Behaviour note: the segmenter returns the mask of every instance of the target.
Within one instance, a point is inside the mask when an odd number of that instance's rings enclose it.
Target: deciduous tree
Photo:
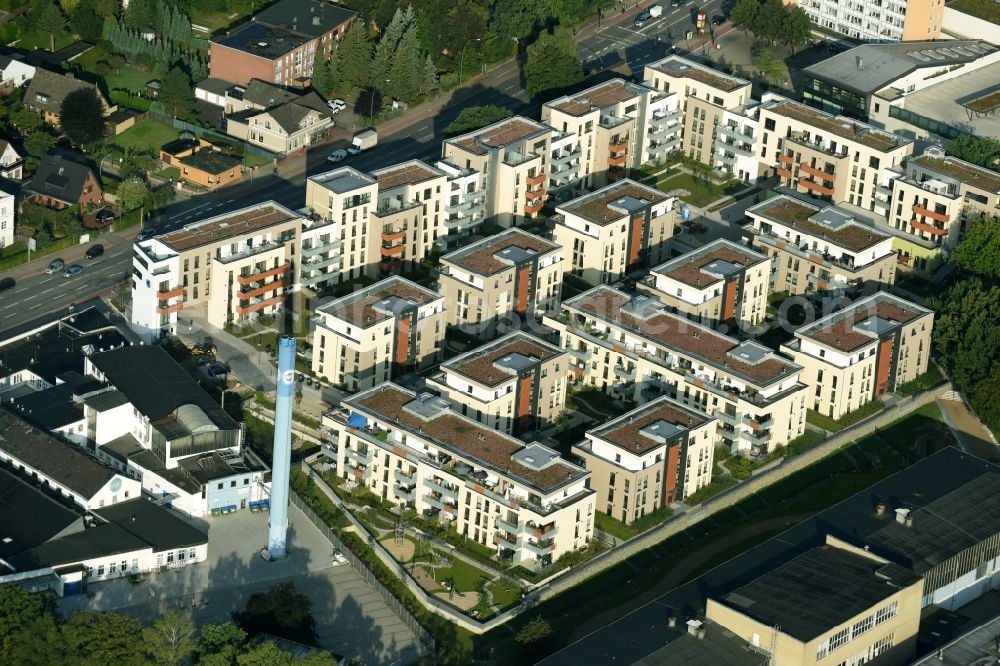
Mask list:
[[[760,4],[759,0],[739,0],[730,13],[729,17],[735,27],[743,31],[745,35],[749,36],[749,32],[753,31],[756,15],[760,8]]]
[[[96,0],[80,0],[73,8],[69,15],[70,24],[73,30],[84,40],[94,42],[101,38],[104,25],[104,17],[98,14]]]
[[[512,116],[513,112],[507,108],[494,105],[464,107],[454,121],[445,128],[445,135],[455,135],[460,134],[478,129]]]
[[[165,614],[151,626],[144,629],[142,635],[147,654],[154,663],[173,666],[182,662],[193,652],[195,647],[194,634],[194,627],[190,618],[175,611],[170,611]]]
[[[66,24],[66,19],[60,7],[51,0],[35,0],[28,16],[28,23],[39,32],[50,36],[50,50],[55,52],[55,38],[65,30]]]
[[[1000,140],[990,137],[976,137],[969,135],[963,135],[949,142],[947,149],[947,154],[987,168],[996,169],[1000,160]]]
[[[995,279],[1000,279],[1000,218],[985,216],[973,221],[961,243],[955,249],[952,256],[957,265],[967,271]]]
[[[292,583],[282,583],[273,586],[264,592],[251,595],[244,611],[235,614],[235,619],[242,629],[251,634],[265,632],[287,639],[305,643],[312,643],[315,638],[315,621],[311,613],[312,602],[308,597],[298,592]]]
[[[566,87],[577,83],[583,79],[582,65],[578,55],[576,42],[569,30],[560,27],[551,32],[546,31],[539,34],[537,40],[528,46],[524,71],[527,91],[530,96],[535,96],[542,92]]]
[[[73,614],[59,629],[67,654],[72,656],[72,663],[83,664],[115,664],[121,666],[142,666],[145,662],[141,641],[142,625],[137,619],[110,612],[81,611]]]
[[[131,211],[143,205],[149,195],[149,190],[143,181],[136,177],[129,177],[119,185],[118,196],[118,200],[122,208],[126,211]]]

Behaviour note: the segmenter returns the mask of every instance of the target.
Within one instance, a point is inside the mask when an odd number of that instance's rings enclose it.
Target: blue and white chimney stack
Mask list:
[[[278,341],[278,362],[272,471],[269,520],[268,553],[272,559],[283,558],[286,553],[289,495],[289,480],[291,456],[291,433],[292,403],[295,384],[295,338],[283,335]]]

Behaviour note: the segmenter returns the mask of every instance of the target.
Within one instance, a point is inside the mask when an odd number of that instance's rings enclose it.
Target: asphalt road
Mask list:
[[[514,113],[534,117],[539,116],[539,104],[528,99],[517,68],[508,67],[509,75],[488,86],[471,85],[456,92],[450,104],[434,117],[390,135],[381,136],[379,146],[337,164],[368,171],[411,159],[433,160],[439,157],[445,129],[464,106],[492,104],[510,108]],[[674,9],[664,0],[664,14],[639,28],[632,25],[636,10],[630,10],[622,24],[608,26],[579,42],[579,52],[586,71],[593,74],[625,64],[638,76],[644,65],[664,57],[674,45],[683,50],[685,33],[694,30],[695,16],[699,10],[705,11],[708,19],[720,12],[721,0],[698,5],[692,0]],[[41,274],[19,278],[16,288],[0,296],[0,330],[107,290],[132,272],[131,250],[128,242],[120,242],[99,259],[82,263],[86,271],[69,279]],[[162,232],[179,228],[187,224],[240,207],[272,199],[295,210],[305,205],[305,177],[330,169],[324,157],[345,142],[333,142],[326,149],[310,151],[306,172],[287,179],[268,176],[259,179],[260,186],[236,197],[226,190],[176,202],[150,222]]]

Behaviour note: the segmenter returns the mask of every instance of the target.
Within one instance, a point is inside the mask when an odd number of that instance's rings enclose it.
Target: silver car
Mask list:
[[[75,275],[83,271],[83,267],[78,264],[73,264],[68,266],[64,272],[63,275],[64,278],[70,278]]]
[[[57,258],[52,261],[48,266],[45,271],[46,274],[52,274],[64,268],[65,262],[61,258]]]

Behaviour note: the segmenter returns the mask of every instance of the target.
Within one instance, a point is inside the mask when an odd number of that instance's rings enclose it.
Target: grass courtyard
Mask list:
[[[1000,4],[992,0],[956,0],[948,4],[949,8],[965,13],[990,22],[1000,24]]]
[[[663,192],[667,192],[680,189],[688,191],[688,195],[679,197],[684,201],[700,208],[704,207],[725,196],[741,189],[743,185],[738,181],[733,180],[720,184],[682,172],[671,176],[663,180],[658,181],[656,187]]]
[[[114,139],[114,143],[125,149],[158,152],[161,146],[176,139],[178,135],[178,130],[156,120],[146,119],[137,123]]]

